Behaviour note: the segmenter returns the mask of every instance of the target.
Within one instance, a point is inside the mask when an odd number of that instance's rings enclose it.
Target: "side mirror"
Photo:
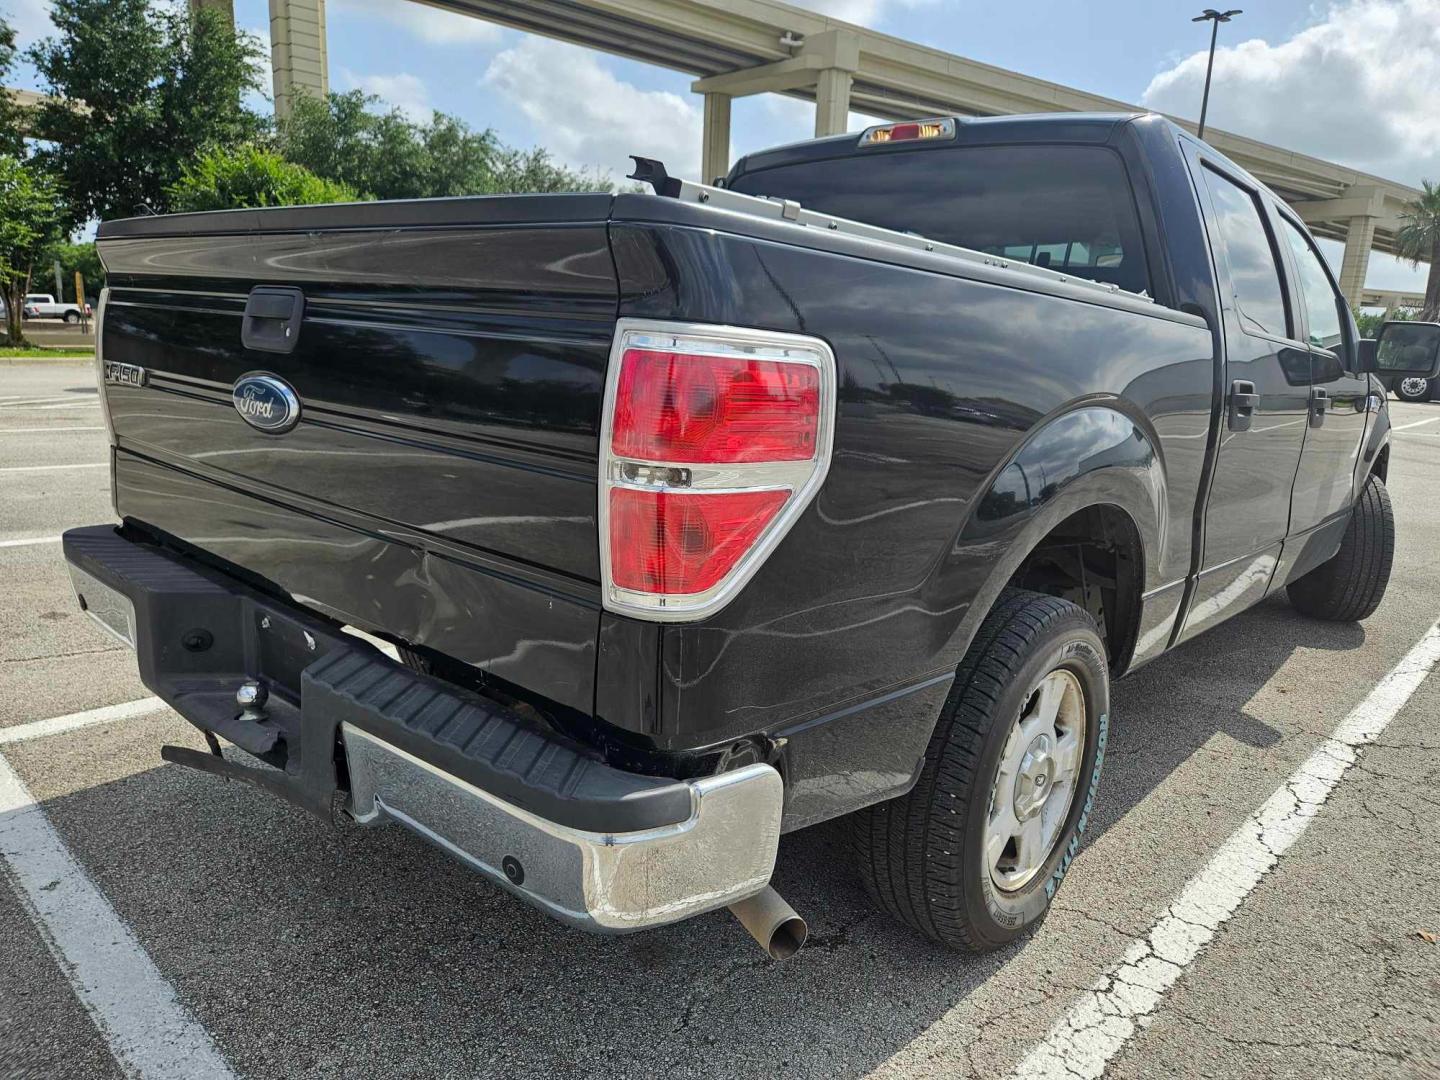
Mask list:
[[[1360,355],[1363,369],[1384,377],[1433,379],[1440,375],[1440,323],[1389,321],[1383,324],[1376,339],[1360,341]]]

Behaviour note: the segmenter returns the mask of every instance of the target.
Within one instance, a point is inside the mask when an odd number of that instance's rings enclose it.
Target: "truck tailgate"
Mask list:
[[[202,550],[341,621],[435,649],[577,709],[590,711],[599,603],[595,509],[598,424],[606,360],[615,322],[617,290],[606,234],[609,196],[490,198],[240,212],[115,222],[102,227],[98,242],[110,279],[102,326],[103,361],[144,368],[143,385],[108,384],[104,396],[116,437],[116,508],[125,519]],[[242,321],[252,288],[297,288],[304,297],[291,352],[259,351],[242,344]],[[274,435],[251,425],[231,401],[235,382],[255,372],[274,376],[294,390],[301,416],[293,430]]]

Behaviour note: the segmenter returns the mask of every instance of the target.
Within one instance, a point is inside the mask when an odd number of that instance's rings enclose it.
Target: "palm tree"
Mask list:
[[[1440,182],[1433,183],[1425,179],[1422,183],[1423,193],[1419,198],[1407,204],[1401,213],[1402,224],[1397,233],[1397,253],[1416,267],[1422,262],[1428,262],[1429,266],[1423,305],[1417,319],[1423,321],[1440,321]]]

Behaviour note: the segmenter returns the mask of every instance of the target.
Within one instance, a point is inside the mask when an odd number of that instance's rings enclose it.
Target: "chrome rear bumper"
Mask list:
[[[255,785],[329,820],[334,794],[348,788],[350,813],[361,823],[399,822],[549,914],[583,928],[615,934],[676,921],[745,899],[765,889],[773,870],[782,818],[782,780],[770,765],[755,764],[716,776],[685,780],[632,773],[609,765],[499,702],[397,664],[369,645],[281,599],[266,595],[184,556],[102,526],[68,531],[63,541],[79,602],[107,631],[134,647],[145,684],[199,729],[241,747],[270,767],[259,769],[184,747],[166,747],[165,759]],[[250,681],[270,690],[261,716],[239,708],[235,690]],[[337,771],[337,742],[342,744],[348,782]]]
[[[594,931],[620,933],[673,922],[729,905],[761,891],[772,875],[780,831],[783,785],[777,770],[763,763],[691,782],[692,812],[687,821],[639,832],[598,834],[558,824],[522,810],[348,723],[341,726],[351,785],[351,813],[362,825],[395,820],[559,920]]]

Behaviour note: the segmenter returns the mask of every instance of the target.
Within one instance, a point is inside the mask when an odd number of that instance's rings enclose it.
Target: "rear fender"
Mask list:
[[[1147,423],[1112,403],[1085,405],[1055,417],[1036,429],[1010,458],[995,471],[960,532],[941,573],[943,594],[959,600],[965,591],[975,590],[946,652],[958,664],[996,599],[1028,556],[1061,523],[1078,511],[1105,506],[1117,508],[1129,518],[1139,536],[1142,592],[1156,586],[1148,578],[1173,524],[1168,519],[1164,462],[1157,441]]]

